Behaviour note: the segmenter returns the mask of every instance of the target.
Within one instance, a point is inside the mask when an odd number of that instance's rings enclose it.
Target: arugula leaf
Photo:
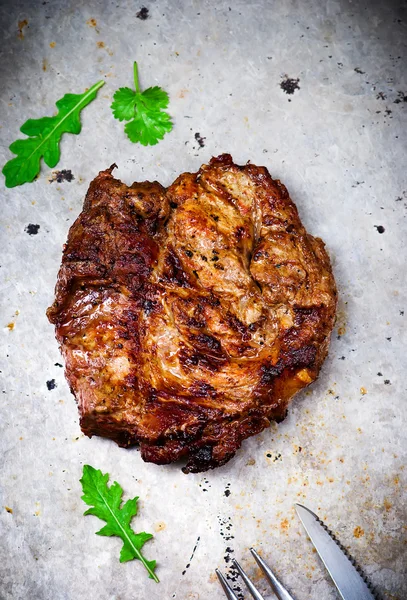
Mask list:
[[[111,107],[114,117],[121,121],[129,121],[125,126],[125,131],[131,141],[135,143],[139,142],[144,146],[157,144],[159,140],[163,139],[164,135],[172,130],[172,124],[170,115],[162,110],[167,108],[169,103],[169,97],[167,93],[158,86],[151,87],[142,92],[140,90],[138,76],[138,69],[137,62],[134,62],[134,73],[135,91],[127,87],[121,88],[115,92]]]
[[[12,143],[9,148],[17,156],[7,162],[2,171],[6,179],[5,186],[11,188],[34,180],[40,170],[40,162],[42,157],[47,165],[51,168],[56,166],[60,158],[59,142],[63,133],[79,134],[81,130],[80,111],[95,98],[98,90],[104,85],[105,81],[99,81],[83,94],[66,94],[55,103],[59,111],[55,117],[45,117],[38,119],[28,119],[19,130],[29,137],[24,139],[20,139]]]
[[[152,538],[152,534],[143,532],[135,534],[130,525],[133,516],[137,515],[137,505],[138,497],[126,501],[121,508],[123,490],[116,481],[108,488],[109,473],[105,474],[89,465],[84,465],[81,481],[83,492],[82,500],[91,507],[83,515],[93,515],[105,521],[106,525],[96,533],[103,536],[117,536],[122,539],[123,545],[120,555],[120,563],[135,559],[140,560],[148,572],[150,578],[160,582],[154,571],[156,566],[156,560],[149,561],[142,555],[141,550],[145,543]]]

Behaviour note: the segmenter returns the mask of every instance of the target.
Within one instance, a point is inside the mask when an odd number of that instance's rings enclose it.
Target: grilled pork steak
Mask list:
[[[184,173],[166,190],[158,182],[135,183],[129,187],[112,177],[113,166],[99,174],[89,187],[82,212],[70,230],[57,281],[55,302],[48,310],[49,320],[54,324],[66,365],[66,376],[79,405],[81,427],[86,436],[98,435],[113,439],[121,446],[140,445],[143,460],[163,465],[186,457],[184,472],[199,472],[225,464],[241,445],[242,440],[263,430],[273,420],[283,420],[291,396],[316,379],[328,348],[336,307],[336,287],[323,242],[306,232],[283,184],[271,178],[265,167],[235,165],[227,153],[211,160],[195,174]]]

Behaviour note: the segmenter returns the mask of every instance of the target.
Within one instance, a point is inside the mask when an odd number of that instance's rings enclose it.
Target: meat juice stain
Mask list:
[[[28,20],[26,19],[23,20],[18,22],[18,38],[21,40],[25,39],[24,38],[24,28],[28,26]]]
[[[32,224],[30,223],[25,227],[24,231],[30,235],[30,236],[35,235],[37,234],[40,228],[40,225],[36,224]]]

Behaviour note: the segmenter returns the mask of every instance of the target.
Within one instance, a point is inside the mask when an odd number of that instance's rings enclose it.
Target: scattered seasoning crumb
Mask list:
[[[63,365],[57,362],[58,363],[56,363],[53,365],[61,368],[63,367]]]
[[[30,236],[35,235],[37,234],[40,228],[40,225],[36,224],[32,224],[30,223],[25,227],[24,231],[30,235]]]
[[[97,25],[97,23],[95,19],[93,18],[91,18],[86,21],[86,24],[91,27],[96,27]]]
[[[356,526],[358,527],[355,527],[353,534],[355,538],[359,538],[363,536],[364,536],[364,531],[360,526]]]
[[[75,179],[75,178],[70,169],[65,169],[58,171],[54,171],[51,178],[49,180],[50,183],[55,182],[61,183],[65,181],[70,182]]]
[[[102,41],[98,41],[97,43],[97,47],[101,49],[103,49],[105,47],[105,43]]]
[[[280,84],[280,88],[287,94],[292,95],[295,91],[300,89],[300,88],[299,84],[300,80],[299,78],[295,79],[294,78],[290,78],[286,75]]]
[[[13,322],[9,322],[11,323],[8,323],[6,327],[11,331],[14,329],[15,325],[15,323]]]
[[[9,506],[4,506],[5,509],[8,513],[13,514],[13,512],[12,508],[8,507]]]
[[[362,395],[366,395],[367,393],[367,389],[364,387],[362,387],[361,386],[360,391]]]
[[[384,379],[384,384],[387,385],[391,385],[391,381],[387,379],[385,381]]]
[[[143,6],[140,10],[140,11],[137,12],[136,17],[140,19],[141,20],[145,20],[149,18],[149,9]]]
[[[56,388],[57,386],[55,379],[51,379],[46,382],[47,388],[48,390],[52,390]]]
[[[377,226],[375,225],[374,227],[376,228],[379,234],[383,234],[385,232],[385,228],[381,225]]]
[[[183,572],[182,571],[182,575],[185,575],[186,571],[190,566],[197,548],[200,540],[200,536],[198,536],[190,558]]]
[[[55,48],[56,44],[57,43],[53,41],[54,42],[52,42],[48,45],[52,48]]]
[[[407,93],[405,92],[400,91],[399,90],[397,99],[395,100],[394,101],[395,104],[398,104],[402,102],[407,102]]]
[[[202,148],[205,146],[205,142],[206,138],[201,136],[199,132],[196,132],[194,138],[195,136],[195,139],[198,143],[200,148]]]

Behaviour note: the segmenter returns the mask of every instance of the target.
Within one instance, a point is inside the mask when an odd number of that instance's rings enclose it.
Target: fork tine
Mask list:
[[[246,586],[255,600],[264,600],[264,598],[250,580],[239,564],[235,559],[233,559],[233,563],[238,571],[244,582]]]
[[[250,548],[250,551],[258,564],[266,576],[273,590],[277,596],[279,600],[294,600],[293,598],[276,577],[269,567],[253,548]]]
[[[217,575],[223,589],[228,600],[238,600],[237,596],[235,594],[228,584],[226,580],[222,574],[218,569],[214,569]]]

